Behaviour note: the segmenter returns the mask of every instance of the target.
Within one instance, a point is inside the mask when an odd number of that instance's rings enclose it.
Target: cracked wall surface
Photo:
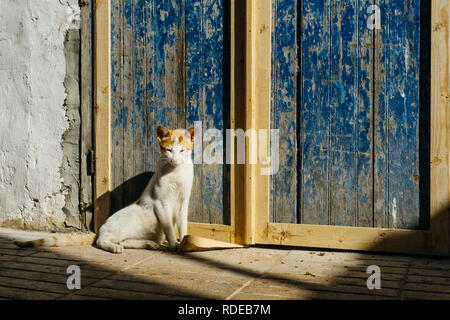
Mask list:
[[[81,224],[78,211],[79,169],[79,95],[78,78],[79,30],[80,26],[78,0],[0,0],[0,101],[0,226],[44,230],[65,230],[69,227],[79,228]]]

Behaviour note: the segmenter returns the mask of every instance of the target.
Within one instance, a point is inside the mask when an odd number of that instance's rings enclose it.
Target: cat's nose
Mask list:
[[[175,158],[175,156],[171,161],[172,165],[178,165],[180,163],[180,159],[179,158]]]

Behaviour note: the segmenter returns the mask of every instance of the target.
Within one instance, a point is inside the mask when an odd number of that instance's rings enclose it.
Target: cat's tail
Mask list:
[[[91,245],[95,243],[96,237],[96,233],[80,233],[78,234],[71,234],[63,235],[51,236],[29,241],[14,241],[14,244],[18,246],[23,248],[38,247],[51,247],[74,246],[78,246]]]

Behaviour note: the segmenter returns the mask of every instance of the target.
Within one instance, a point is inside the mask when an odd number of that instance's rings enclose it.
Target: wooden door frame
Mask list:
[[[269,223],[269,177],[260,175],[260,165],[246,165],[245,184],[246,213],[245,240],[246,244],[269,244],[341,249],[378,251],[446,255],[450,254],[449,238],[450,226],[449,210],[450,206],[450,169],[449,165],[450,115],[450,24],[449,0],[432,0],[431,74],[431,92],[430,189],[430,230],[404,230],[384,228],[369,228],[278,223]],[[270,129],[271,91],[271,57],[272,7],[271,0],[247,0],[247,27],[246,122],[249,127],[257,129]]]
[[[96,0],[93,10],[94,22],[94,137],[95,159],[94,196],[94,229],[96,233],[109,216],[111,208],[112,172],[111,154],[112,150],[111,127],[111,65],[111,0]],[[188,233],[227,242],[242,242],[239,238],[239,232],[236,232],[236,219],[239,230],[239,218],[243,215],[234,213],[241,208],[240,202],[236,200],[236,186],[239,182],[239,170],[233,165],[230,171],[230,183],[231,187],[230,194],[230,225],[195,223],[189,222]],[[234,15],[235,7],[235,0],[231,0],[231,36],[230,55],[231,59],[230,67],[231,129],[235,124],[234,78],[235,70],[235,19]]]
[[[111,29],[111,7],[110,0],[96,0],[93,8],[94,26],[94,106],[94,152],[95,164],[94,187],[93,195],[94,201],[94,230],[96,233],[109,216],[111,206],[110,201],[112,188],[111,181],[111,152],[112,148],[111,133]]]

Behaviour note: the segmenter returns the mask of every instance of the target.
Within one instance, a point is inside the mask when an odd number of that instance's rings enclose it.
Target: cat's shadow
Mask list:
[[[138,200],[154,173],[155,172],[145,172],[130,178],[132,179],[127,180],[115,188],[111,193],[111,215],[124,207],[129,205]]]

